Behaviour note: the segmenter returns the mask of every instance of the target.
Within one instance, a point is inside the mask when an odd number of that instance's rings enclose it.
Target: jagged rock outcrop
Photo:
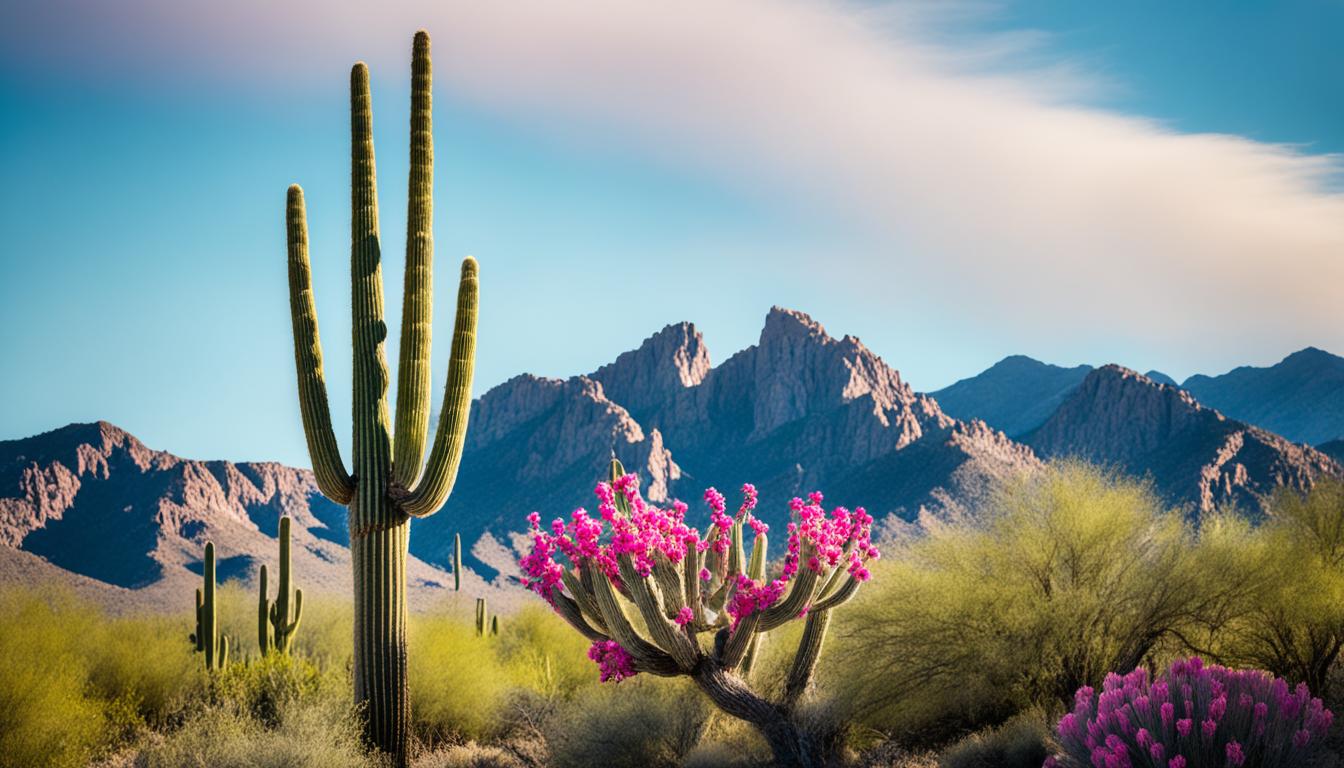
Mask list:
[[[1266,497],[1281,485],[1306,490],[1319,476],[1344,474],[1337,462],[1311,447],[1292,443],[1277,435],[1223,415],[1200,404],[1188,391],[1159,383],[1133,371],[1110,364],[1092,372],[1047,422],[1025,440],[1043,457],[1072,456],[1119,467],[1128,473],[1150,477],[1159,493],[1172,500],[1189,503],[1202,512],[1230,504],[1251,512],[1261,509]]]
[[[189,460],[149,448],[134,436],[107,422],[71,425],[29,438],[0,442],[0,545],[44,559],[51,566],[101,582],[130,602],[166,606],[189,607],[205,539],[214,540],[219,554],[219,576],[251,583],[259,563],[274,561],[279,517],[288,514],[293,520],[293,562],[309,595],[349,591],[347,511],[320,496],[311,472],[270,462],[246,463]],[[420,603],[452,581],[448,573],[414,559],[408,566]],[[24,562],[24,557],[5,555],[7,563]],[[10,576],[19,576],[24,569],[11,567]],[[467,574],[467,582],[481,584],[475,576]]]
[[[1088,364],[1069,368],[1044,363],[1023,355],[1014,355],[1005,358],[976,376],[964,379],[931,394],[947,414],[962,420],[979,419],[1010,436],[1016,437],[1029,432],[1044,423],[1093,369]]]
[[[1229,416],[1258,426],[1294,441],[1317,444],[1344,437],[1344,359],[1311,346],[1292,354],[1271,367],[1242,366],[1219,376],[1196,375],[1187,379],[1182,385],[1203,403]]]
[[[592,380],[600,382],[609,399],[620,403],[639,419],[662,408],[682,390],[699,385],[711,369],[710,357],[702,336],[691,323],[683,322],[667,326],[643,342],[638,349],[620,354],[613,362],[603,366],[589,376]]]

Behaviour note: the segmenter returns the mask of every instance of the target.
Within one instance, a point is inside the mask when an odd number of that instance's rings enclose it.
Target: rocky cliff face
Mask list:
[[[745,482],[754,482],[761,491],[762,515],[772,526],[785,524],[788,498],[820,488],[834,501],[909,518],[924,509],[941,510],[1005,473],[1031,469],[1039,464],[1030,450],[979,424],[966,424],[944,415],[933,398],[915,393],[895,372],[852,335],[836,339],[806,314],[777,307],[769,312],[758,342],[712,369],[702,336],[688,323],[669,326],[594,373],[564,381],[519,377],[486,393],[478,402],[459,484],[443,513],[422,523],[442,532],[412,539],[412,550],[435,562],[443,556],[434,546],[452,526],[507,534],[531,510],[548,517],[564,515],[578,505],[593,506],[591,492],[613,450],[629,469],[639,470],[647,495],[662,501],[676,496],[692,503],[693,516],[702,515],[698,502],[705,487],[713,485],[730,495]]]
[[[1048,421],[1026,439],[1042,457],[1073,456],[1117,466],[1132,474],[1151,477],[1158,491],[1171,500],[1189,503],[1204,512],[1230,503],[1246,510],[1260,510],[1267,495],[1280,485],[1308,489],[1320,475],[1344,473],[1339,464],[1317,450],[1225,416],[1200,404],[1188,391],[1158,382],[1120,366],[1109,365],[1092,372]]]
[[[1233,417],[1256,425],[1294,441],[1317,444],[1344,437],[1344,358],[1310,347],[1292,354],[1271,367],[1240,367],[1219,376],[1192,376],[1181,385],[1203,403]]]
[[[149,448],[129,433],[107,422],[71,425],[27,439],[0,442],[0,545],[42,558],[58,568],[94,579],[114,591],[142,593],[148,603],[188,605],[200,572],[200,558],[205,540],[214,540],[218,551],[220,580],[236,579],[251,584],[260,563],[275,561],[279,517],[288,513],[293,519],[293,559],[308,594],[349,591],[346,510],[321,497],[310,472],[272,463],[238,463],[190,460]],[[421,602],[452,582],[449,574],[415,559],[409,567],[411,581]],[[21,557],[6,555],[8,563],[23,561]]]

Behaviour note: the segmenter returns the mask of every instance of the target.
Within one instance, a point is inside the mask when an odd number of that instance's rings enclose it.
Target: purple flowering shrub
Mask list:
[[[1322,743],[1334,717],[1318,698],[1312,698],[1305,683],[1291,690],[1286,682],[1263,671],[1206,666],[1199,657],[1175,662],[1153,682],[1143,668],[1125,675],[1109,674],[1099,695],[1089,686],[1077,690],[1074,709],[1058,722],[1057,735],[1064,754],[1046,760],[1045,768],[1200,768],[1247,766],[1266,768],[1300,765]]]

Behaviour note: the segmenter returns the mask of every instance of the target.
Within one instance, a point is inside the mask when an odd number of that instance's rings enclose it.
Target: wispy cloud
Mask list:
[[[1308,338],[1344,348],[1344,197],[1330,188],[1341,168],[1339,159],[1227,135],[1183,134],[1157,122],[1092,106],[1098,84],[1069,64],[1043,56],[1032,34],[973,36],[948,33],[960,20],[937,4],[882,6],[752,0],[650,4],[606,0],[406,3],[334,7],[312,1],[278,4],[247,1],[189,6],[177,3],[117,4],[114,36],[97,27],[43,43],[51,51],[152,60],[158,57],[253,77],[287,71],[306,76],[362,56],[378,66],[403,68],[409,31],[424,25],[434,34],[437,82],[457,93],[568,135],[606,135],[761,192],[852,215],[878,237],[868,255],[824,254],[830,278],[858,286],[869,297],[941,293],[971,316],[1028,334],[1149,338],[1160,335],[1178,350],[1233,343],[1264,351]],[[50,2],[42,14],[66,15],[65,2]]]

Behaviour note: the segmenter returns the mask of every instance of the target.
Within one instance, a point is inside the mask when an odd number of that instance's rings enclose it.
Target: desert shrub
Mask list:
[[[1283,488],[1270,501],[1268,514],[1258,528],[1235,515],[1224,515],[1203,525],[1199,550],[1200,571],[1215,579],[1237,578],[1251,581],[1238,600],[1224,610],[1209,613],[1206,622],[1187,638],[1190,649],[1227,665],[1260,667],[1292,681],[1304,681],[1318,695],[1330,696],[1331,672],[1344,645],[1344,481],[1323,478],[1307,495]]]
[[[1232,670],[1218,666],[1205,666],[1198,657],[1175,662],[1154,682],[1142,667],[1124,676],[1108,675],[1099,696],[1090,686],[1078,690],[1074,709],[1060,720],[1057,730],[1063,753],[1046,764],[1084,768],[1099,765],[1155,765],[1176,768],[1213,765],[1274,767],[1303,765],[1324,741],[1333,717],[1319,699],[1312,699],[1305,683],[1292,690],[1284,680],[1258,670]]]
[[[659,766],[677,766],[699,742],[710,714],[709,706],[694,687],[684,681],[639,679],[606,686],[595,686],[582,690],[544,725],[544,729],[553,765],[560,767],[601,765],[605,768],[655,768]]]
[[[522,768],[522,763],[511,755],[498,747],[479,745],[473,742],[461,745],[456,745],[418,755],[411,763],[412,768]]]
[[[964,738],[943,752],[938,759],[938,768],[1039,768],[1049,755],[1050,730],[1043,713],[1033,710],[1015,716],[999,727],[987,729]]]
[[[408,655],[411,709],[415,729],[422,739],[432,743],[452,739],[485,739],[495,734],[500,720],[499,714],[511,688],[504,664],[499,660],[496,637],[476,637],[473,626],[455,617],[441,616],[422,616],[412,623],[408,635]]]
[[[88,627],[81,644],[87,664],[87,673],[90,690],[101,699],[112,703],[111,712],[121,714],[115,719],[127,726],[137,719],[150,727],[160,727],[166,724],[204,684],[205,677],[199,657],[193,654],[191,645],[174,618],[162,616],[133,616],[110,618],[101,616]]]
[[[342,699],[313,696],[291,702],[281,707],[276,721],[271,727],[232,706],[218,705],[197,710],[177,729],[144,747],[136,763],[146,768],[371,768],[378,764],[365,756],[360,743],[360,726],[352,705]]]
[[[202,694],[211,706],[227,708],[241,716],[250,718],[267,727],[277,727],[285,709],[302,701],[321,696],[337,698],[347,695],[347,680],[343,674],[325,673],[309,660],[301,656],[273,653],[242,663],[232,664],[211,677]]]
[[[578,635],[554,613],[536,604],[531,604],[507,618],[499,637],[495,639],[497,653],[508,669],[510,680],[521,688],[548,696],[570,697],[578,690],[594,685],[599,677],[597,669],[586,657],[589,641]]]
[[[104,745],[104,703],[90,693],[87,681],[88,664],[76,645],[93,622],[77,600],[59,592],[41,594],[18,588],[0,589],[0,757],[7,766],[84,766]]]
[[[854,703],[853,718],[863,726],[933,742],[965,729],[997,723],[1031,707],[1058,708],[1078,686],[1098,681],[1111,668],[1131,668],[1150,655],[1218,600],[1206,590],[1225,588],[1201,575],[1190,551],[1194,536],[1180,515],[1166,510],[1149,485],[1080,463],[1063,461],[1032,475],[1012,479],[994,492],[969,524],[928,524],[926,534],[905,544],[879,564],[880,576],[839,620],[836,649],[825,670],[839,699]]]

